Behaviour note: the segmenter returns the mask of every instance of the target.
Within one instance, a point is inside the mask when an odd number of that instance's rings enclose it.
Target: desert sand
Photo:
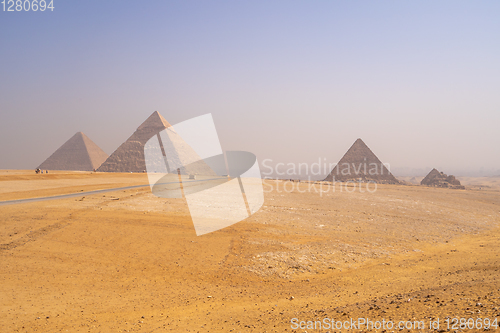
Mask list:
[[[307,332],[339,330],[293,330],[290,323],[293,318],[305,321],[367,317],[373,320],[421,320],[453,318],[500,318],[500,191],[497,178],[465,179],[466,190],[397,185],[379,185],[374,193],[338,183],[335,189],[318,185],[265,180],[265,203],[261,210],[244,221],[218,231],[197,237],[184,199],[164,199],[153,196],[148,187],[56,200],[0,206],[0,308],[0,332]],[[68,172],[59,172],[37,175],[32,171],[4,171],[0,172],[0,201],[48,196],[147,183],[147,174]]]

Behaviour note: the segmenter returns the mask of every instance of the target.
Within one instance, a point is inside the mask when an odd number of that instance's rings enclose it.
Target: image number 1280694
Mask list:
[[[2,10],[5,12],[26,12],[30,11],[34,12],[41,11],[41,12],[46,11],[54,11],[55,7],[54,6],[54,0],[3,0],[0,2],[2,5]]]

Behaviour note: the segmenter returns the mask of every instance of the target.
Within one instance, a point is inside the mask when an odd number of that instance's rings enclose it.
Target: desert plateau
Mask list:
[[[500,318],[500,189],[497,178],[472,178],[464,180],[465,190],[408,185],[378,184],[376,191],[367,191],[345,183],[334,184],[264,180],[265,202],[260,210],[242,222],[202,236],[196,236],[185,199],[161,199],[151,194],[146,173],[105,173],[56,171],[39,175],[30,170],[1,170],[0,175],[0,201],[4,201],[76,193],[75,197],[0,205],[0,291],[1,307],[0,332],[336,332],[341,330],[293,328],[292,321],[346,320],[364,318],[371,320],[424,321],[426,331],[447,331],[446,318]],[[146,186],[99,193],[90,191],[138,185]],[[440,320],[440,329],[429,328],[429,319]],[[384,331],[363,328],[357,331]],[[395,328],[387,331],[414,331]]]

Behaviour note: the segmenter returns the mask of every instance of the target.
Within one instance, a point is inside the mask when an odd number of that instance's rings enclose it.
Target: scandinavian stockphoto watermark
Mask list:
[[[328,174],[333,170],[336,171],[331,175],[335,177],[361,174],[371,176],[382,175],[390,173],[390,163],[380,163],[368,162],[366,158],[359,162],[328,163],[326,158],[319,157],[317,162],[311,163],[288,163],[280,162],[276,163],[271,159],[264,159],[262,162],[262,175],[265,177],[271,177],[275,176],[280,178],[303,177],[308,177],[313,178]]]
[[[321,196],[334,193],[351,193],[355,192],[364,193],[375,193],[378,188],[378,184],[374,181],[364,181],[360,180],[356,181],[336,182],[324,181],[315,181],[310,179],[306,180],[296,180],[288,179],[282,180],[264,179],[263,185],[264,193],[315,193]]]
[[[166,128],[148,140],[144,147],[144,152],[148,178],[152,192],[155,196],[163,198],[185,198],[192,218],[195,230],[198,236],[224,228],[247,218],[259,210],[264,202],[264,196],[260,171],[256,156],[250,152],[238,151],[227,151],[223,153],[211,114],[206,114]]]
[[[487,330],[498,330],[498,318],[458,318],[446,317],[446,319],[434,318],[426,320],[394,320],[362,318],[352,318],[345,320],[336,320],[332,318],[324,318],[320,320],[302,320],[295,318],[290,320],[292,330],[308,330],[309,332],[313,330],[328,330],[332,329],[341,330],[370,330],[368,331],[377,330],[441,330],[478,330],[482,329]]]
[[[321,196],[327,193],[343,192],[348,193],[356,192],[365,193],[375,193],[378,187],[378,183],[370,178],[376,176],[382,175],[385,173],[390,173],[390,165],[387,163],[370,163],[365,160],[361,162],[344,163],[336,164],[327,163],[325,158],[318,158],[318,162],[312,163],[276,163],[271,159],[263,159],[261,166],[261,172],[264,179],[264,192],[289,193],[295,192],[304,193],[316,193]],[[324,179],[326,174],[330,176],[328,180]],[[336,181],[337,176],[344,181]]]
[[[356,191],[374,193],[377,189],[377,183],[366,178],[362,179],[358,175],[378,175],[388,169],[386,164],[369,163],[365,160],[360,163],[350,163],[342,166],[341,176],[355,175],[354,179],[344,180],[341,184],[335,181],[335,174],[330,181],[299,180],[285,179],[263,182],[258,161],[253,153],[241,151],[229,151],[223,152],[211,114],[206,114],[166,128],[149,139],[144,147],[145,163],[151,190],[154,195],[161,198],[185,198],[197,236],[222,229],[245,219],[258,211],[264,203],[264,192],[313,192],[322,195],[335,192],[352,192]],[[310,165],[302,163],[298,165],[287,163],[287,170],[283,174],[281,168],[285,163],[277,163],[274,168],[267,162],[273,162],[269,159],[263,161],[264,177],[270,174],[290,176],[304,170],[310,176],[316,176],[328,172],[333,166],[326,164],[326,159]]]

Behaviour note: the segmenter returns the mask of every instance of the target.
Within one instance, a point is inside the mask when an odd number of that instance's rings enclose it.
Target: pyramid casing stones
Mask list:
[[[156,110],[155,112],[150,115],[124,143],[120,145],[98,169],[97,171],[106,172],[143,172],[146,168],[144,157],[144,145],[152,136],[156,135],[161,131],[171,126]]]
[[[53,154],[37,167],[43,170],[58,170],[81,171],[91,171],[98,168],[109,156],[82,132],[78,132],[53,153]]]

